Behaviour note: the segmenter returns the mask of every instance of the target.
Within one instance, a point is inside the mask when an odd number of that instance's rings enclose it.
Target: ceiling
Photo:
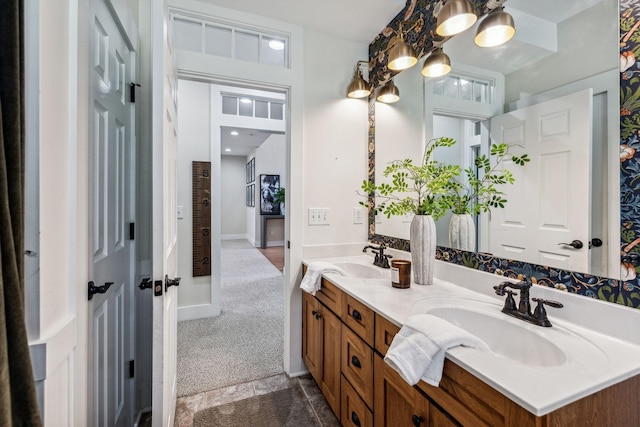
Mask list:
[[[241,156],[246,157],[255,149],[261,145],[271,134],[278,133],[268,130],[263,130],[221,126],[221,135],[222,155],[233,156]],[[231,135],[232,130],[238,133],[238,135]]]

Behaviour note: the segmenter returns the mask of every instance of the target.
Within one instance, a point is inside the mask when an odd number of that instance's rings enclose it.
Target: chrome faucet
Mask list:
[[[372,249],[373,253],[375,253],[375,256],[373,264],[379,267],[384,268],[390,268],[389,260],[392,256],[384,253],[384,251],[387,247],[383,242],[378,246],[368,245],[363,248],[363,252],[367,253],[367,249]]]
[[[532,298],[537,304],[533,313],[531,312],[530,293],[529,293],[532,283],[530,279],[525,276],[520,282],[516,283],[505,281],[494,287],[496,294],[502,296],[507,295],[502,312],[509,315],[540,326],[548,327],[552,326],[547,317],[546,311],[544,307],[545,304],[552,307],[560,308],[564,306],[556,301],[546,300],[539,298]],[[520,299],[517,308],[513,296],[517,294],[507,288],[512,288],[520,291]]]

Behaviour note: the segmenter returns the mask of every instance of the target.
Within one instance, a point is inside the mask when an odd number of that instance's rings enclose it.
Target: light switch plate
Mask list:
[[[308,208],[308,225],[330,225],[330,208]]]
[[[178,205],[177,208],[177,219],[183,219],[184,217],[184,206],[180,205]]]

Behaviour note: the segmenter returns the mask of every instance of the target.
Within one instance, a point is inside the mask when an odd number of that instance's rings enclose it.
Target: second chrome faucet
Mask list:
[[[550,321],[548,320],[546,310],[544,305],[559,308],[564,306],[556,301],[546,300],[539,298],[532,298],[537,304],[532,314],[530,299],[530,290],[532,283],[528,277],[524,277],[520,282],[516,283],[505,281],[494,287],[496,294],[502,296],[507,295],[502,312],[509,315],[540,326],[548,327],[552,326]],[[513,296],[517,295],[507,287],[520,291],[520,299],[517,308]]]

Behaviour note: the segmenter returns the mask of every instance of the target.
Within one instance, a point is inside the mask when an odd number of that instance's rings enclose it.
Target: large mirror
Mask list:
[[[376,182],[383,182],[383,169],[391,160],[410,158],[421,160],[425,141],[447,135],[457,140],[455,147],[436,149],[436,159],[465,167],[472,165],[474,157],[488,152],[491,142],[510,142],[528,154],[533,160],[523,168],[514,168],[515,185],[505,187],[506,207],[476,217],[476,239],[474,251],[490,253],[494,256],[608,277],[618,278],[620,274],[619,249],[619,80],[618,28],[610,23],[618,21],[618,0],[545,1],[507,0],[504,9],[515,18],[517,36],[502,47],[480,48],[473,43],[474,28],[447,41],[443,48],[451,58],[453,70],[449,76],[428,80],[420,75],[420,64],[395,76],[394,81],[400,92],[400,101],[394,104],[375,103],[375,158]],[[375,234],[408,240],[410,217],[384,217],[380,215],[375,218]],[[450,214],[437,221],[438,245],[448,247]]]

